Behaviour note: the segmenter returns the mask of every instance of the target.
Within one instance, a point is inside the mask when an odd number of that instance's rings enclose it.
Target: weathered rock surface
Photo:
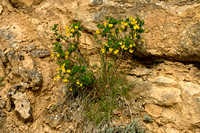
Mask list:
[[[3,11],[3,8],[0,4],[0,15],[1,15]]]
[[[6,104],[6,101],[5,100],[1,100],[0,98],[0,109],[5,108]]]
[[[29,100],[26,95],[26,93],[22,93],[18,90],[21,89],[22,86],[18,85],[20,86],[15,86],[15,87],[10,89],[8,95],[11,99],[13,102],[15,106],[15,110],[20,119],[21,119],[26,122],[32,120],[32,115],[31,106]]]
[[[4,131],[3,130],[5,129],[3,129],[6,124],[6,116],[7,116],[5,112],[4,114],[4,112],[0,110],[0,124],[1,122],[0,126],[0,130]]]
[[[37,49],[39,50],[34,50],[32,51],[32,55],[33,57],[37,57],[42,58],[50,56],[50,51],[48,50],[41,50]]]
[[[45,121],[44,119],[45,123],[47,123],[51,126],[49,127],[56,128],[57,128],[59,124],[61,124],[63,120],[63,116],[60,114],[56,115],[46,115],[45,117]]]
[[[49,57],[52,47],[50,39],[52,32],[50,29],[55,24],[59,24],[63,32],[64,27],[74,20],[81,21],[84,28],[79,48],[82,54],[87,55],[90,65],[100,64],[99,57],[97,49],[98,47],[93,39],[93,34],[97,28],[97,23],[103,20],[105,16],[111,16],[117,18],[125,18],[129,16],[140,16],[145,22],[144,28],[149,30],[141,36],[146,40],[135,47],[135,54],[133,58],[128,57],[119,62],[118,71],[128,75],[130,81],[139,81],[136,85],[134,96],[137,97],[132,101],[136,104],[133,116],[133,118],[140,116],[142,119],[145,113],[152,117],[153,122],[146,125],[151,132],[162,133],[181,132],[196,133],[200,132],[200,107],[199,99],[200,73],[199,67],[200,57],[200,26],[199,22],[200,18],[200,0],[99,0],[77,0],[71,1],[61,0],[55,1],[51,0],[47,1],[37,0],[0,0],[0,45],[0,75],[6,76],[6,87],[0,93],[7,94],[9,86],[20,84],[23,89],[18,91],[13,91],[11,97],[12,101],[7,100],[7,106],[1,110],[8,110],[7,120],[5,129],[9,132],[63,132],[66,130],[61,130],[64,118],[58,114],[57,117],[55,114],[47,115],[44,110],[58,99],[52,98],[52,95],[56,94],[60,84],[53,82],[53,76],[56,75],[56,66],[53,59]],[[32,116],[37,119],[28,126],[19,122],[17,118],[13,115],[13,102],[15,106],[15,112],[24,120],[29,121]],[[69,113],[64,113],[68,115],[73,114],[69,108]],[[1,120],[5,123],[5,117],[0,117]],[[28,112],[31,110],[30,102],[34,112]],[[30,91],[30,89],[35,90],[41,89],[38,91]],[[44,120],[45,116],[49,117]],[[182,63],[179,61],[187,61]]]
[[[165,125],[161,128],[159,128],[162,132],[171,131],[171,129],[169,130],[167,125],[174,125],[178,128],[172,128],[172,130],[182,131],[187,129],[188,133],[192,128],[192,132],[198,132],[200,121],[200,114],[199,110],[200,110],[199,106],[200,102],[200,89],[199,76],[191,75],[196,68],[189,65],[184,65],[180,63],[164,62],[155,67],[147,76],[145,81],[139,81],[138,88],[141,91],[136,91],[144,100],[140,106],[143,105],[146,112],[155,119],[155,123],[154,128],[156,124],[161,125]],[[150,125],[146,125],[154,132],[159,129],[154,130]],[[139,76],[144,76],[143,73],[138,72]],[[168,66],[164,66],[164,64],[168,64]],[[159,72],[154,70],[159,69]],[[199,71],[197,68],[197,74]],[[194,69],[189,69],[192,67]]]

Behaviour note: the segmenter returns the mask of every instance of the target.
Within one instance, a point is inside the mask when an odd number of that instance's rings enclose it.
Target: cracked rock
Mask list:
[[[50,56],[50,51],[48,50],[41,50],[37,49],[32,51],[32,56],[35,57],[44,58]]]
[[[6,123],[6,116],[7,118],[6,113],[4,113],[4,112],[0,110],[0,129],[2,129]]]
[[[19,92],[19,89],[23,86],[20,85],[16,86],[12,88],[11,87],[8,93],[8,95],[13,102],[15,106],[15,110],[20,119],[26,122],[29,121],[33,120],[32,119],[32,114],[31,107],[28,97],[27,98],[26,93]]]
[[[5,108],[6,102],[7,101],[1,100],[0,101],[0,109],[3,108]]]

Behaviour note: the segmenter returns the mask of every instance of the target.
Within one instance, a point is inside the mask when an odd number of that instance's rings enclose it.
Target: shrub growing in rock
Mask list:
[[[144,25],[144,21],[137,18],[130,17],[124,20],[122,19],[118,20],[111,17],[106,17],[104,23],[97,25],[98,29],[94,35],[96,41],[100,48],[99,52],[101,56],[101,65],[98,72],[94,74],[91,70],[87,63],[79,51],[78,46],[80,43],[80,37],[83,30],[79,22],[74,22],[65,28],[66,35],[59,34],[58,25],[56,23],[52,29],[54,32],[53,39],[54,37],[55,42],[53,42],[54,48],[52,53],[52,57],[56,57],[59,68],[57,68],[57,76],[54,80],[62,80],[63,84],[64,82],[71,93],[75,96],[87,91],[85,100],[84,98],[85,115],[92,120],[97,124],[104,120],[111,120],[113,117],[113,111],[117,108],[121,101],[124,101],[119,97],[128,97],[128,90],[132,88],[132,84],[128,84],[124,77],[117,73],[117,67],[116,63],[125,53],[134,54],[134,47],[136,47],[137,42],[141,40],[140,32],[141,33],[145,32],[142,26]]]

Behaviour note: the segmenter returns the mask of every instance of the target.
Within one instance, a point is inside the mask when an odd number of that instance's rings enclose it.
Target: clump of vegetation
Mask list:
[[[104,23],[97,25],[98,29],[94,37],[99,47],[99,53],[101,57],[101,65],[98,69],[98,72],[94,73],[91,70],[90,66],[88,66],[86,60],[84,59],[79,51],[79,48],[81,33],[83,29],[80,24],[80,22],[74,22],[65,28],[66,35],[59,34],[58,25],[56,23],[52,29],[54,32],[53,39],[54,37],[55,42],[53,42],[54,48],[52,53],[52,57],[56,56],[59,67],[57,70],[57,75],[55,80],[62,80],[63,83],[65,83],[68,89],[71,94],[76,97],[77,95],[84,94],[84,114],[91,120],[98,124],[104,121],[110,121],[114,116],[114,110],[119,109],[120,105],[123,101],[122,99],[129,97],[128,92],[132,87],[133,89],[133,84],[128,84],[124,77],[121,74],[117,73],[117,61],[125,54],[134,54],[134,49],[138,41],[142,40],[140,34],[144,32],[144,29],[141,27],[144,25],[144,21],[137,18],[130,17],[124,20],[123,19],[117,20],[111,17],[106,17]]]
[[[138,123],[139,119],[133,119],[135,120],[131,123],[124,126],[110,127],[106,126],[103,130],[99,131],[99,133],[144,133],[144,129],[142,129],[140,125]]]
[[[152,118],[150,116],[146,115],[143,117],[144,121],[144,122],[151,123],[152,123]]]

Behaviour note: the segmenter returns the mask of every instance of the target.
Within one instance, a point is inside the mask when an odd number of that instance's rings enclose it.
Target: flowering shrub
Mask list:
[[[66,85],[71,92],[78,93],[82,90],[89,87],[93,84],[94,80],[94,78],[93,74],[89,71],[88,72],[87,66],[78,50],[79,40],[79,39],[81,35],[80,31],[84,30],[80,27],[80,22],[76,23],[74,22],[70,25],[65,27],[65,29],[66,35],[59,34],[58,31],[58,24],[55,24],[53,28],[51,29],[55,32],[54,33],[53,37],[56,38],[56,42],[53,43],[54,47],[53,51],[51,55],[52,57],[56,56],[57,58],[57,63],[59,66],[59,68],[57,68],[57,77],[53,80],[56,80],[61,79]],[[68,44],[62,44],[62,39],[63,41]]]
[[[138,17],[136,18],[130,17],[125,20],[121,19],[117,20],[111,17],[106,17],[105,20],[107,21],[102,24],[97,24],[98,29],[95,34],[94,37],[99,45],[101,46],[102,64],[102,71],[101,75],[103,80],[103,86],[105,89],[105,86],[111,85],[112,79],[112,78],[116,73],[116,63],[117,57],[120,57],[126,52],[133,54],[136,44],[141,38],[140,33],[144,33],[144,29],[141,27],[144,25],[144,21],[139,19]],[[112,55],[112,59],[114,59],[114,63],[112,63],[109,59],[109,63],[107,60],[108,55]],[[112,71],[110,74],[111,68],[112,66]],[[121,55],[119,56],[116,55]]]
[[[81,35],[81,31],[83,30],[80,26],[80,22],[76,23],[74,22],[65,28],[66,35],[59,34],[58,29],[58,24],[55,24],[52,29],[54,32],[53,38],[55,38],[54,47],[52,54],[52,57],[56,56],[59,67],[57,70],[57,76],[54,80],[61,80],[73,94],[78,94],[88,88],[95,88],[94,91],[90,92],[87,97],[85,103],[86,116],[93,120],[98,124],[103,120],[110,120],[113,116],[113,111],[117,108],[121,101],[119,97],[124,97],[128,94],[128,90],[133,86],[128,84],[127,84],[123,77],[116,73],[116,61],[125,53],[134,54],[134,48],[141,39],[140,33],[143,33],[144,31],[142,27],[144,25],[144,21],[137,18],[130,17],[125,20],[121,19],[117,20],[111,17],[106,17],[106,22],[97,25],[98,29],[95,34],[94,37],[97,42],[100,46],[101,59],[101,67],[98,69],[100,70],[95,76],[89,69],[89,67],[79,52],[78,47],[79,43],[80,43],[79,39]]]
[[[102,46],[101,50],[102,54],[109,52],[116,55],[117,54],[121,51],[127,51],[131,53],[133,53],[135,45],[137,45],[135,43],[141,38],[140,33],[143,33],[144,31],[142,28],[143,24],[144,26],[144,21],[139,19],[138,17],[136,18],[130,17],[125,20],[122,19],[118,20],[115,19],[111,17],[109,19],[107,16],[105,23],[97,25],[98,29],[96,32],[95,36],[94,36],[97,41],[97,43],[101,45]],[[107,40],[104,43],[102,40],[102,38]],[[101,40],[97,39],[99,38],[101,38]]]

